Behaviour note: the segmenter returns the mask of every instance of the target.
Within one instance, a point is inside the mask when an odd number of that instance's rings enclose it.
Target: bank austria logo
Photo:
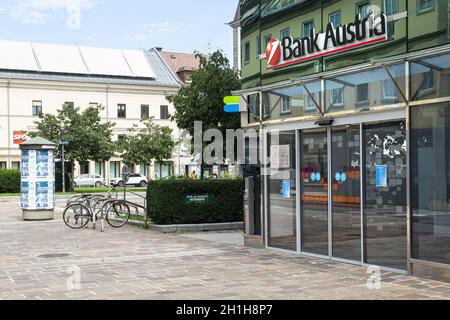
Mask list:
[[[328,24],[324,33],[315,33],[315,29],[311,30],[310,35],[297,39],[293,39],[290,35],[280,40],[274,38],[269,41],[266,49],[267,69],[270,70],[277,69],[324,56],[353,49],[364,46],[381,42],[388,40],[387,27],[387,19],[385,15],[371,12],[366,18],[362,19],[359,14],[355,16],[355,21],[344,25],[335,27],[332,23]]]

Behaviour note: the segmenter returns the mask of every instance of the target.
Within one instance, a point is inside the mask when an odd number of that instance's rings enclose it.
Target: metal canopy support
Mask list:
[[[387,66],[383,64],[384,65],[382,65],[386,72],[398,91],[401,95],[405,103],[408,103],[408,100],[403,91],[400,87],[395,78],[394,78],[392,74]]]
[[[324,112],[322,111],[320,106],[317,102],[315,98],[312,94],[307,87],[305,83],[301,83],[301,84],[310,97],[314,103],[317,109],[321,115],[322,117],[324,114]]]
[[[270,117],[278,104],[281,102],[282,96],[280,95],[276,95],[279,97],[277,102],[276,102],[271,110],[270,110],[268,114],[267,113],[267,119],[266,116],[264,115],[262,116],[263,120],[267,120],[268,117]],[[269,98],[270,100],[270,95]]]
[[[243,94],[240,94],[241,97],[247,105],[247,107],[251,114],[252,112],[254,116],[257,121],[262,121],[262,118],[256,113],[256,109],[250,104]],[[255,93],[258,94],[260,93]]]

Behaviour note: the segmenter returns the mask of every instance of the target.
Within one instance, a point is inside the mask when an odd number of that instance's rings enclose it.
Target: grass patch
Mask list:
[[[111,189],[107,187],[96,188],[94,187],[84,187],[82,188],[75,188],[75,190],[71,192],[66,192],[65,194],[61,192],[56,193],[56,195],[62,195],[81,194],[91,194],[102,193],[106,193]],[[144,187],[145,188],[128,187],[126,192],[146,192],[146,188]],[[5,194],[0,194],[0,197],[5,197],[20,196],[20,193],[3,193]],[[117,188],[118,192],[120,193],[124,191],[124,188]]]

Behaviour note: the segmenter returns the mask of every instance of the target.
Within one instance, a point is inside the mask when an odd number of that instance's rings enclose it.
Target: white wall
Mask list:
[[[117,139],[117,134],[124,134],[135,124],[139,124],[141,116],[141,105],[149,105],[150,116],[154,118],[158,124],[171,127],[174,131],[174,137],[179,136],[176,124],[168,120],[160,120],[160,105],[169,105],[169,113],[174,113],[174,107],[165,99],[165,94],[176,93],[177,88],[164,88],[133,86],[123,86],[89,84],[54,82],[11,80],[9,94],[10,112],[9,116],[10,124],[10,135],[8,135],[8,125],[7,96],[8,92],[6,80],[0,80],[0,161],[20,161],[19,147],[12,144],[12,132],[16,130],[32,130],[37,126],[33,123],[40,118],[32,116],[32,100],[41,100],[43,112],[55,114],[64,102],[74,102],[75,106],[83,109],[88,107],[90,103],[97,103],[106,107],[101,113],[102,119],[116,123],[113,139]],[[179,161],[175,151],[175,155],[172,160],[175,166],[175,171],[178,175],[178,163],[181,163],[181,169],[191,161],[188,155]],[[117,104],[126,104],[126,119],[119,119],[117,115]],[[8,157],[8,143],[9,139],[11,143],[11,158]],[[109,167],[107,163],[105,172],[109,173]],[[111,160],[121,160],[116,157]]]

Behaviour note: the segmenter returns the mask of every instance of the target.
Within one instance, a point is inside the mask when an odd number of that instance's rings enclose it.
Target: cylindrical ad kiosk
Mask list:
[[[21,206],[23,214],[23,219],[27,221],[51,220],[54,218],[55,198],[55,153],[56,145],[45,139],[37,137],[21,144],[20,146],[21,152]]]

